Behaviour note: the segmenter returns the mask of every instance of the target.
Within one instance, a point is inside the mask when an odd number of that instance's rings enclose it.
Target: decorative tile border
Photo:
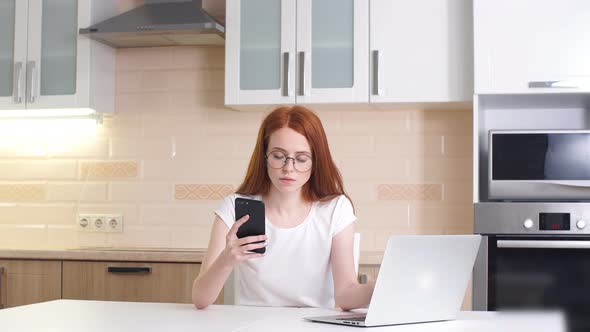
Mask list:
[[[405,201],[409,200],[420,201],[442,201],[442,184],[380,184],[377,188],[377,195],[379,200],[401,200]]]
[[[46,194],[46,188],[45,184],[0,184],[0,202],[32,201],[40,201],[44,199]]]
[[[233,193],[235,190],[232,185],[224,184],[175,184],[175,200],[215,200],[220,199],[228,195]]]
[[[123,162],[117,161],[97,161],[95,162],[81,162],[81,175],[82,179],[97,178],[133,178],[138,176],[138,164],[134,161],[127,161]]]

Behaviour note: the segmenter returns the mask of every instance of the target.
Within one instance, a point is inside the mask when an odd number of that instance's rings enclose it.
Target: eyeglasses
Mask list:
[[[288,157],[284,152],[278,151],[274,151],[265,156],[269,166],[275,169],[280,169],[284,167],[287,163],[289,159],[293,160],[293,165],[295,169],[299,172],[307,172],[311,170],[312,166],[312,158],[307,154],[298,154],[293,157]]]

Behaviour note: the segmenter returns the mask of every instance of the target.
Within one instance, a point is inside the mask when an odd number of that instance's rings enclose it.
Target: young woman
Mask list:
[[[216,300],[227,278],[234,269],[238,282],[236,287],[239,294],[238,305],[281,306],[337,307],[348,310],[369,305],[375,283],[358,284],[353,259],[353,241],[355,216],[351,202],[345,194],[341,176],[330,154],[326,135],[320,120],[312,111],[300,106],[279,108],[268,114],[261,126],[245,178],[236,193],[225,198],[216,212],[208,249],[199,274],[193,285],[192,298],[197,309],[205,308]],[[237,238],[237,229],[249,219],[247,215],[235,222],[234,206],[236,197],[242,197],[261,200],[265,203],[266,223],[266,235]],[[265,254],[253,253],[249,250],[266,247]]]

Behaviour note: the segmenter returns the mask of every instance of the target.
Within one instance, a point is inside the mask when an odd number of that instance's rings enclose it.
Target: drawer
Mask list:
[[[193,282],[199,272],[200,264],[180,263],[110,262],[63,261],[63,299],[70,299],[147,302],[191,303],[191,292]]]

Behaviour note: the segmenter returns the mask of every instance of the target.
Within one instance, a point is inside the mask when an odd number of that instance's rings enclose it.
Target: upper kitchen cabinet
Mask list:
[[[230,106],[243,105],[309,103],[368,103],[368,6],[364,0],[228,0],[226,10],[226,72],[225,103]]]
[[[0,0],[0,109],[31,109],[96,108],[94,102],[108,105],[107,101],[112,98],[113,93],[105,93],[109,87],[92,86],[93,81],[100,81],[107,85],[112,81],[114,70],[114,52],[92,45],[89,39],[78,34],[79,28],[89,26],[91,22],[91,0]],[[97,91],[103,94],[104,100],[92,100]],[[108,106],[100,111],[111,111]],[[91,88],[96,90],[91,94]]]
[[[410,1],[392,0],[370,0],[370,53],[371,71],[370,102],[378,105],[382,103],[443,103],[472,101],[473,91],[472,0],[414,0]]]
[[[590,31],[590,0],[521,0],[517,1],[507,0],[474,0],[475,70],[475,93],[480,94],[545,93],[567,93],[590,92],[590,39],[588,35]]]

